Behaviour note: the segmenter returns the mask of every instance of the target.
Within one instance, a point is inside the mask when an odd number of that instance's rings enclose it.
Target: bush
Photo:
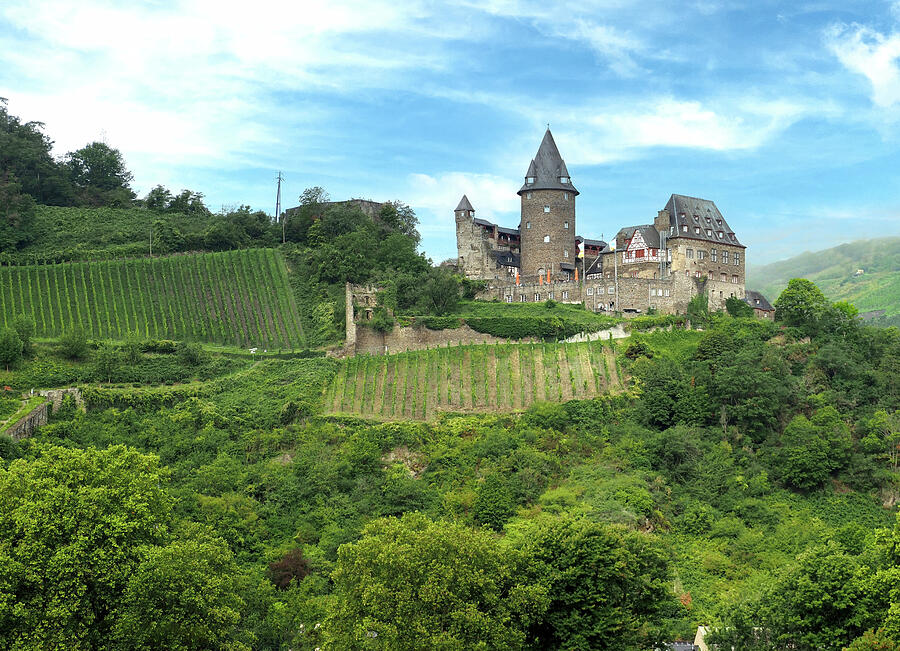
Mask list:
[[[66,357],[70,359],[80,359],[84,357],[88,349],[88,343],[87,336],[83,328],[77,326],[66,332],[60,337],[58,341],[61,353]]]
[[[640,341],[636,341],[629,344],[624,353],[625,357],[629,359],[634,360],[642,356],[652,360],[653,356],[653,350],[645,343]]]
[[[203,361],[203,350],[200,344],[192,342],[180,342],[177,347],[177,351],[178,357],[181,363],[187,366],[192,367],[198,366]]]
[[[276,587],[281,590],[287,589],[292,581],[299,583],[304,578],[310,573],[310,564],[308,559],[304,557],[302,549],[298,548],[294,548],[285,553],[280,559],[269,564],[268,569],[268,574],[269,578]]]
[[[508,520],[515,512],[513,500],[504,477],[498,473],[493,473],[486,478],[478,490],[473,507],[473,515],[478,523],[487,526],[496,531],[501,531]]]

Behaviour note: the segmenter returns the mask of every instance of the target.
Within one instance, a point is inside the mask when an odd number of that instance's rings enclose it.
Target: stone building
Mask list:
[[[708,296],[710,309],[723,309],[728,297],[745,298],[746,249],[712,201],[673,193],[651,223],[621,228],[611,243],[575,236],[575,200],[578,192],[548,128],[518,194],[521,198],[521,217],[518,229],[508,229],[475,217],[475,209],[465,195],[455,210],[459,268],[467,277],[487,280],[487,287],[481,297],[512,302],[540,301],[550,298],[567,302],[582,302],[591,310],[638,314],[653,310],[668,313],[684,313],[691,298],[701,292]]]

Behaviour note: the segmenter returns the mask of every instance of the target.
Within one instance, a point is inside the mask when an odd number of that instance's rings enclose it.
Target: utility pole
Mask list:
[[[285,225],[285,221],[281,215],[281,185],[283,178],[281,171],[278,172],[277,181],[276,208],[275,210],[276,220],[281,220],[282,224],[282,241],[284,244],[286,240]]]

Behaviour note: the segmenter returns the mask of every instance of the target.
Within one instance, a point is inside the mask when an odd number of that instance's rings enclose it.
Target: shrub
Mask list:
[[[203,356],[203,352],[202,348],[198,343],[190,342],[180,342],[177,347],[177,351],[178,357],[182,364],[187,366],[194,367],[201,363]]]
[[[77,326],[62,335],[58,341],[61,353],[66,357],[70,359],[80,359],[84,357],[88,348],[88,343],[87,336],[83,328]]]
[[[487,526],[496,531],[501,531],[508,520],[515,512],[513,500],[504,477],[498,473],[493,473],[485,478],[484,482],[478,489],[473,507],[473,515],[478,523]]]

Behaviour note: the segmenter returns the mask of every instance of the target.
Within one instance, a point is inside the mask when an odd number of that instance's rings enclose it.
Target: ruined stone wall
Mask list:
[[[422,327],[402,327],[395,325],[391,332],[381,333],[364,326],[357,329],[355,346],[351,354],[362,354],[379,355],[450,346],[487,343],[492,344],[507,343],[507,339],[478,332],[465,325],[458,328],[449,328],[441,330],[432,330]],[[515,341],[520,342],[535,341],[531,338]]]
[[[73,397],[76,406],[80,409],[84,409],[84,403],[81,390],[75,387],[70,388],[47,390],[38,391],[38,395],[49,398],[52,408],[52,413],[58,411],[62,405],[63,400],[65,396],[69,395]]]
[[[552,270],[554,278],[558,279],[563,276],[559,272],[559,263],[568,261],[575,265],[576,259],[575,235],[576,231],[575,193],[559,190],[534,190],[521,194],[521,220],[519,229],[521,246],[521,278],[530,281],[538,276],[540,270]],[[549,212],[545,212],[545,206],[549,206]],[[545,236],[549,236],[549,242],[545,242]],[[568,250],[568,258],[564,255]]]
[[[45,402],[34,409],[6,430],[6,434],[16,440],[30,436],[36,428],[47,424],[49,415],[50,402]]]

